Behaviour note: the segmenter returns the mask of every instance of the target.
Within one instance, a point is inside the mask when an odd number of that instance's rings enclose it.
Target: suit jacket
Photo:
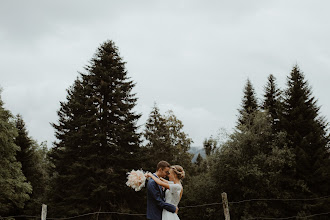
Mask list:
[[[147,185],[147,219],[154,220],[161,220],[162,218],[162,210],[165,209],[173,213],[176,211],[176,207],[173,205],[165,202],[164,193],[161,186],[159,186],[151,177]],[[155,174],[152,175],[156,176],[158,178]]]

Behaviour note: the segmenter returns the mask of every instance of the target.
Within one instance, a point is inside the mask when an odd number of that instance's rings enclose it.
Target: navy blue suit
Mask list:
[[[161,186],[159,186],[151,177],[147,185],[147,219],[154,220],[161,220],[162,218],[162,210],[165,209],[170,212],[174,213],[176,211],[176,207],[173,205],[165,202],[164,193]],[[152,175],[156,176],[158,178],[155,174]]]

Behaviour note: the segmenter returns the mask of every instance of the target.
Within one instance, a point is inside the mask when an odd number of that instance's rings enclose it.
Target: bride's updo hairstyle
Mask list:
[[[183,168],[179,165],[175,165],[171,166],[171,167],[176,175],[177,175],[178,179],[181,181],[183,180],[185,176],[185,172]]]

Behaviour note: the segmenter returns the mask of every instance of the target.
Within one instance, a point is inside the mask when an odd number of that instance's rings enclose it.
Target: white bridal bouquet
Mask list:
[[[135,191],[139,191],[145,186],[145,182],[147,178],[145,177],[145,173],[148,173],[141,170],[132,170],[132,171],[127,173],[128,177],[126,178],[128,179],[126,183],[126,185],[134,189]]]

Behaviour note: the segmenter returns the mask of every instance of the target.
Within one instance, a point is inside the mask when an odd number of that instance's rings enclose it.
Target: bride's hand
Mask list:
[[[151,177],[152,174],[149,172],[144,174],[146,175],[145,176],[146,178]]]

